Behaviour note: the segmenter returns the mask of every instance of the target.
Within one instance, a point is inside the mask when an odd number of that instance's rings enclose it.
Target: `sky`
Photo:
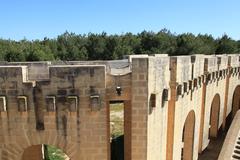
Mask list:
[[[225,33],[234,39],[240,40],[240,0],[0,0],[0,38],[17,40],[26,39],[30,40],[47,38],[55,38],[66,31],[73,32],[77,34],[98,33],[105,32],[109,34],[123,34],[127,32],[138,33],[144,30],[157,32],[164,28],[168,29],[172,32],[178,34],[189,32],[196,34],[211,34],[216,38],[220,37]]]

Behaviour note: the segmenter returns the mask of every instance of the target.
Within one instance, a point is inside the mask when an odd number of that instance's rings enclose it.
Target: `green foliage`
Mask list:
[[[14,61],[12,62],[20,61],[24,61],[25,59],[24,54],[19,51],[15,49],[11,50],[6,51],[5,55],[4,56],[4,60],[11,62]]]
[[[176,55],[186,55],[199,54],[203,54],[202,52],[202,48],[204,44],[203,43],[200,38],[195,37],[193,34],[189,33],[185,34],[183,34],[178,36],[177,39],[177,46]]]
[[[239,49],[237,45],[237,42],[233,40],[225,34],[226,35],[224,35],[219,39],[217,40],[218,44],[218,46],[216,52],[218,54],[229,54],[237,52]]]
[[[240,41],[236,41],[232,39],[225,34],[221,38],[215,39],[210,35],[205,34],[205,35],[200,34],[196,36],[196,35],[189,33],[184,33],[179,35],[171,33],[168,29],[164,29],[156,33],[152,32],[144,31],[138,34],[127,33],[120,35],[108,35],[104,32],[100,34],[89,33],[88,35],[78,35],[74,33],[66,32],[54,39],[49,39],[45,37],[43,40],[39,40],[29,41],[25,39],[18,41],[0,39],[0,61],[41,61],[66,60],[71,61],[78,60],[76,61],[87,60],[104,60],[121,59],[124,55],[137,54],[157,54],[180,55],[203,54],[232,54],[240,51]]]
[[[45,145],[45,159],[48,160],[65,160],[65,155],[62,151],[62,150],[57,148],[53,146],[47,145]]]
[[[110,107],[110,123],[111,137],[114,138],[118,137],[122,135],[124,135],[124,105],[121,103],[117,104],[111,104]]]

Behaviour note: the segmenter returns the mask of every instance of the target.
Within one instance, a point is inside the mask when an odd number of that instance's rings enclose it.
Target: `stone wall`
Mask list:
[[[170,78],[169,63],[169,57],[165,56],[167,57],[149,57],[149,61],[148,86],[148,101],[150,101],[151,94],[157,95],[156,96],[156,105],[154,106],[148,106],[148,118],[147,147],[147,159],[165,159],[166,155],[166,142],[167,136],[165,130],[167,126],[167,113],[168,109],[167,105],[169,89],[169,83],[168,83]]]
[[[183,135],[185,123],[189,113],[194,114],[194,133],[192,158],[196,160],[198,156],[209,144],[209,130],[211,106],[215,95],[220,95],[220,105],[219,118],[217,122],[219,128],[224,128],[226,118],[232,110],[233,95],[236,87],[240,85],[240,70],[239,55],[231,55],[211,56],[199,55],[172,57],[165,55],[132,55],[128,60],[114,61],[70,62],[6,63],[0,66],[0,158],[8,160],[22,159],[23,152],[30,146],[45,144],[57,146],[61,149],[73,160],[105,160],[110,159],[110,145],[109,104],[113,101],[119,101],[124,103],[124,142],[125,160],[155,160],[162,159],[173,160],[181,159],[184,146]]]
[[[132,150],[132,154],[131,159],[134,159],[143,160],[147,159],[147,127],[148,105],[148,63],[148,58],[140,57],[138,58],[133,58],[132,61],[132,98],[131,96],[132,102],[132,129],[131,127],[132,135],[131,139],[132,143],[131,145]]]
[[[106,103],[105,99],[106,95],[105,90],[106,86],[105,81],[105,66],[49,66],[49,79],[42,81],[42,77],[34,82],[23,83],[22,78],[21,68],[12,67],[0,68],[2,76],[1,81],[1,91],[6,100],[6,112],[1,112],[1,122],[2,156],[11,159],[20,159],[24,149],[32,145],[43,144],[53,145],[59,147],[72,159],[107,159],[107,145],[108,139],[107,134],[107,120]],[[24,110],[19,110],[21,106]]]

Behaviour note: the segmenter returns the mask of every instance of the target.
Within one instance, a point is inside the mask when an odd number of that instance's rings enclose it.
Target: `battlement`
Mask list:
[[[100,66],[105,66],[106,70],[105,70],[107,74],[116,75],[122,75],[130,73],[132,70],[132,59],[154,59],[159,62],[155,65],[159,66],[163,65],[167,65],[166,62],[171,60],[177,66],[178,70],[178,74],[177,81],[180,82],[189,80],[195,78],[204,74],[208,72],[215,72],[226,69],[229,65],[233,68],[239,67],[240,63],[240,55],[237,54],[233,55],[203,55],[181,56],[174,56],[170,57],[166,55],[159,55],[157,54],[152,56],[144,55],[129,55],[128,59],[107,61],[58,61],[49,62],[51,61],[41,62],[0,62],[0,69],[2,70],[5,68],[21,68],[22,78],[23,76],[23,82],[40,81],[46,81],[50,79],[50,70],[53,68],[73,68],[73,66],[76,68],[84,67],[86,68]],[[170,66],[170,70],[174,65]]]
[[[136,71],[140,71],[144,72],[142,68],[148,68],[145,70],[151,85],[148,87],[152,87],[155,93],[159,93],[164,89],[169,90],[171,84],[176,82],[177,90],[177,94],[183,94],[188,91],[200,86],[204,82],[210,82],[224,78],[227,74],[231,72],[233,76],[239,74],[240,60],[240,55],[203,55],[181,56],[176,56],[170,57],[166,55],[155,55],[151,56],[145,55],[131,55],[126,60],[106,61],[86,61],[56,62],[8,62],[1,63],[0,68],[1,95],[5,100],[9,96],[25,96],[26,106],[29,97],[32,96],[25,94],[27,93],[35,88],[37,84],[40,86],[45,87],[46,90],[44,95],[46,99],[49,95],[55,102],[55,97],[61,96],[61,94],[68,96],[74,96],[78,97],[81,89],[83,96],[87,89],[95,92],[93,88],[104,89],[114,87],[108,80],[112,79],[116,81],[117,77],[122,77]],[[128,86],[130,85],[130,81],[128,81]],[[7,102],[1,102],[5,104]]]
[[[187,157],[191,154],[195,160],[199,153],[209,145],[209,135],[215,135],[216,130],[225,125],[226,117],[231,113],[235,113],[237,108],[232,109],[232,106],[239,106],[239,96],[240,90],[235,88],[240,85],[240,55],[202,55],[180,56],[154,55],[129,55],[127,59],[108,61],[28,62],[0,62],[0,140],[4,140],[3,144],[9,147],[0,148],[0,156],[12,159],[20,159],[23,150],[31,145],[46,144],[55,145],[62,149],[74,160],[82,160],[91,159],[110,160],[109,107],[110,103],[120,102],[124,104],[124,156],[126,160],[181,159],[182,154]],[[220,106],[218,117],[212,123],[210,114],[212,106]],[[193,130],[195,134],[192,143],[185,141],[183,134],[188,137]],[[193,146],[195,150],[192,150],[183,146]],[[22,148],[15,151],[12,146]],[[211,126],[215,128],[209,133]],[[190,125],[184,129],[185,125]]]

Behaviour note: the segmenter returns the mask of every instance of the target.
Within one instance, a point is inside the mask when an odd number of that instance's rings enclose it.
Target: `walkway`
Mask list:
[[[209,144],[207,148],[199,155],[198,160],[217,160],[220,153],[225,139],[232,122],[231,114],[232,116],[231,112],[226,119],[226,130],[224,131],[223,132],[221,127],[218,132],[218,137],[214,139],[211,139]]]
[[[198,160],[217,160],[221,150],[224,140],[226,136],[226,132],[221,132],[220,134],[219,132],[218,138],[214,139],[211,140],[209,145],[208,146],[202,153],[201,155],[200,153]]]

